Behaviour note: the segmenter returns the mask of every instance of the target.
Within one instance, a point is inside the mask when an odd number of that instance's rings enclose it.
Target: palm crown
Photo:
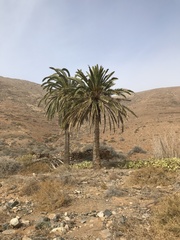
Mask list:
[[[70,105],[70,101],[67,101],[67,97],[70,91],[75,88],[76,83],[75,81],[70,79],[70,74],[68,70],[66,68],[60,69],[55,68],[51,67],[51,69],[55,71],[55,73],[49,76],[44,78],[42,86],[46,93],[42,99],[40,100],[45,102],[46,114],[48,118],[48,119],[52,119],[55,115],[57,112],[59,119],[59,123],[62,128],[67,128],[68,126],[67,124],[63,125],[62,119],[63,119],[67,109],[69,109]],[[63,107],[63,112],[62,109],[62,105]]]
[[[89,72],[85,75],[81,70],[77,70],[76,75],[76,80],[78,83],[72,96],[72,100],[73,104],[71,110],[67,112],[65,120],[67,122],[74,127],[80,127],[87,119],[90,123],[90,126],[93,126],[97,117],[99,122],[100,123],[104,122],[104,129],[105,131],[107,121],[111,130],[111,128],[115,129],[116,126],[119,127],[121,122],[123,127],[123,117],[127,118],[127,111],[134,113],[125,106],[121,104],[120,98],[115,98],[115,96],[121,96],[121,100],[127,98],[127,95],[133,94],[133,91],[124,89],[115,89],[111,88],[115,85],[114,81],[118,79],[112,76],[115,72],[108,73],[108,69],[106,70],[101,66],[97,65],[93,67],[89,67]]]

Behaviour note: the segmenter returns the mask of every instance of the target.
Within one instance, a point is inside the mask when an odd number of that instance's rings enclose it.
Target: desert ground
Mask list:
[[[164,154],[172,153],[179,159],[180,153],[180,87],[161,88],[135,93],[126,104],[136,113],[137,117],[130,115],[123,132],[119,129],[112,131],[101,132],[102,160],[103,168],[96,171],[91,168],[92,150],[92,132],[86,123],[77,133],[74,129],[71,133],[71,150],[72,158],[70,167],[59,164],[63,158],[64,138],[63,131],[59,128],[57,120],[47,121],[43,106],[37,106],[44,93],[40,85],[22,80],[0,77],[0,217],[0,239],[5,240],[47,240],[52,239],[56,240],[85,239],[100,240],[107,239],[112,240],[116,239],[125,240],[146,240],[180,239],[180,227],[178,223],[180,216],[180,194],[179,161],[177,162],[175,171],[169,171],[163,168],[153,167],[136,169],[126,167],[126,162],[150,161],[152,159],[159,159]],[[58,163],[55,169],[53,162]]]

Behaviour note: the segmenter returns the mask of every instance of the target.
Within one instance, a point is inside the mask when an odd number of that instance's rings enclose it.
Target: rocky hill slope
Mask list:
[[[42,154],[46,153],[53,155],[60,154],[63,150],[63,134],[59,128],[55,119],[51,122],[47,121],[42,107],[38,107],[39,100],[44,96],[40,85],[25,81],[0,77],[0,217],[0,239],[6,240],[133,240],[145,239],[154,240],[175,240],[180,238],[180,230],[179,226],[180,218],[180,188],[179,159],[168,161],[177,165],[176,171],[170,171],[165,163],[166,169],[154,166],[138,169],[115,167],[108,165],[97,171],[91,168],[83,168],[83,164],[68,166],[61,165],[55,169],[50,168],[48,162],[36,161],[29,165],[25,163],[22,167],[16,157],[29,153]],[[158,146],[158,139],[162,139],[160,143],[166,143],[165,150],[170,146],[178,148],[180,137],[180,86],[171,88],[157,89],[138,93],[134,95],[128,105],[137,114],[138,118],[131,116],[126,124],[124,133],[119,129],[114,133],[108,131],[101,135],[101,144],[107,148],[111,147],[132,159],[147,158],[153,155],[153,145]],[[86,124],[79,133],[71,133],[71,150],[81,150],[92,143],[92,137]],[[87,152],[86,158],[92,153]]]
[[[54,154],[62,154],[64,141],[63,134],[58,125],[56,119],[50,122],[46,119],[43,107],[38,107],[38,104],[43,95],[43,90],[39,84],[21,80],[0,77],[0,156],[8,156],[14,157],[32,152],[37,154],[47,152]],[[101,144],[112,147],[117,151],[121,151],[126,154],[131,151],[134,147],[139,147],[143,149],[146,154],[136,154],[135,158],[152,156],[158,139],[163,139],[170,135],[172,139],[178,139],[180,135],[180,87],[171,87],[151,90],[135,93],[128,104],[129,108],[135,112],[138,117],[130,116],[125,125],[125,130],[123,134],[119,128],[114,132],[107,131],[101,134]],[[80,132],[72,132],[71,141],[71,149],[82,149],[84,146],[92,143],[91,134],[87,126],[82,126]]]

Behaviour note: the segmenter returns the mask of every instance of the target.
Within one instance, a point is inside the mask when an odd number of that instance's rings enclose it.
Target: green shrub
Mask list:
[[[35,157],[31,154],[27,154],[16,158],[17,161],[24,165],[27,165],[33,162],[34,158]]]
[[[82,162],[74,164],[75,165],[72,165],[73,168],[84,169],[88,169],[93,167],[93,163],[90,161],[82,161]]]
[[[180,158],[166,158],[162,159],[155,159],[145,160],[131,161],[127,161],[125,165],[125,168],[130,168],[137,169],[147,167],[160,167],[166,169],[175,171],[179,169],[180,169]]]

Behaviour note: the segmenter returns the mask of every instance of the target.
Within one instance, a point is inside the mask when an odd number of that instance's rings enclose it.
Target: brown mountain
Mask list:
[[[39,100],[43,97],[43,92],[40,85],[27,81],[0,77],[0,156],[10,155],[12,157],[33,152],[38,153],[49,152],[53,154],[61,153],[63,150],[63,133],[58,126],[56,119],[52,121],[48,121],[45,116],[43,107],[38,107]],[[101,142],[112,147],[117,151],[121,151],[126,154],[135,147],[139,147],[148,153],[144,154],[136,154],[133,158],[145,157],[149,157],[153,155],[154,147],[157,148],[157,142],[159,139],[168,140],[170,138],[172,144],[174,140],[176,145],[180,138],[180,87],[170,87],[151,90],[135,93],[130,102],[128,102],[128,107],[134,111],[138,117],[130,116],[125,125],[125,131],[121,134],[121,129],[117,129],[115,133],[107,131],[101,134]],[[86,125],[81,128],[80,132],[73,132],[71,138],[71,149],[80,149],[84,146],[92,142],[90,131]]]

